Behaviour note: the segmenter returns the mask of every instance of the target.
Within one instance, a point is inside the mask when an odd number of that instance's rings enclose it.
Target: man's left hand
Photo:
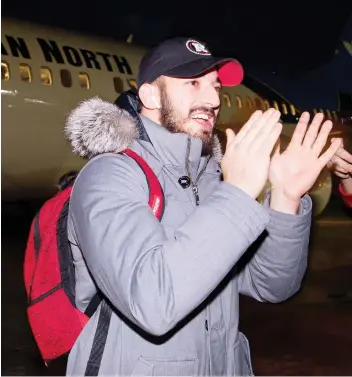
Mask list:
[[[327,142],[328,136],[332,128],[332,122],[328,120],[321,125],[324,116],[320,113],[316,114],[311,124],[308,129],[308,124],[310,116],[308,112],[304,112],[301,116],[299,120],[290,142],[286,150],[280,155],[279,144],[271,160],[269,171],[269,178],[272,188],[272,192],[281,197],[280,202],[284,200],[294,203],[299,203],[302,196],[308,192],[314,184],[320,173],[340,147],[342,142],[341,139],[334,140],[325,152],[321,153]]]

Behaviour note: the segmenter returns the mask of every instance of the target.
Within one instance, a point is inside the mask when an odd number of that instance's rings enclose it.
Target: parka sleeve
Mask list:
[[[270,221],[265,230],[258,240],[253,244],[248,254],[252,256],[239,274],[239,289],[240,293],[254,298],[259,301],[266,301],[274,303],[281,302],[295,294],[300,288],[307,267],[308,253],[312,214],[312,202],[310,197],[306,195],[302,198],[299,213],[295,215],[281,213],[269,208],[270,198],[269,192],[264,203],[264,207],[270,217]]]
[[[175,230],[173,239],[167,238],[163,226],[153,214],[148,205],[148,187],[145,176],[133,159],[123,155],[97,157],[85,166],[75,182],[70,203],[70,214],[78,243],[90,271],[97,285],[119,311],[142,329],[154,335],[165,334],[206,299],[232,268],[247,249],[264,230],[269,221],[269,215],[261,205],[240,190],[227,183],[219,182],[219,187],[198,206],[182,225]]]

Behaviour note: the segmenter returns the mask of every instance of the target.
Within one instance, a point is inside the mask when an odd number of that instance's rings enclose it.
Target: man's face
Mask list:
[[[211,153],[213,138],[213,131],[219,111],[220,101],[219,93],[221,86],[216,69],[212,70],[204,75],[196,78],[181,79],[163,76],[157,83],[160,93],[161,104],[160,113],[160,124],[167,128],[170,132],[184,132],[191,136],[200,138],[203,142],[203,146],[202,155],[207,155]]]

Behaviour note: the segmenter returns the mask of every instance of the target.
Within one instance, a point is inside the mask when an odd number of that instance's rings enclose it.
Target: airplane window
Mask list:
[[[114,77],[113,80],[115,91],[118,93],[123,93],[124,89],[123,88],[123,84],[122,79],[118,77]]]
[[[242,102],[240,97],[238,96],[234,97],[236,98],[236,103],[238,108],[242,108]]]
[[[225,93],[224,95],[223,93],[223,97],[227,106],[227,107],[231,107],[231,100],[229,95]]]
[[[72,79],[70,71],[66,70],[67,69],[62,69],[61,71],[60,69],[60,74],[61,82],[63,86],[68,88],[72,86]]]
[[[246,103],[248,108],[248,109],[252,109],[252,102],[250,97],[247,97]]]
[[[282,105],[282,111],[284,115],[287,115],[288,113],[287,107],[285,103],[280,104]]]
[[[81,88],[86,89],[84,90],[89,90],[90,88],[90,82],[88,74],[84,72],[80,72],[79,75],[79,81]]]
[[[279,111],[279,107],[277,102],[275,101],[273,101],[273,107],[277,110]]]
[[[255,105],[257,110],[262,110],[262,102],[260,98],[256,97],[255,100]]]
[[[269,109],[270,107],[269,101],[267,100],[265,100],[263,104],[263,110],[265,111]]]
[[[31,70],[29,66],[26,64],[20,64],[19,67],[20,72],[20,76],[21,80],[27,83],[30,83],[32,80]]]
[[[132,79],[130,79],[129,78],[128,83],[131,89],[132,88],[133,88],[137,89],[137,84],[136,80]]]
[[[1,63],[1,79],[6,81],[9,80],[10,76],[10,72],[9,67],[7,62],[3,61]]]
[[[294,106],[295,105],[290,104],[290,111],[292,116],[295,116],[296,114],[296,110]]]
[[[52,85],[52,77],[51,70],[49,68],[45,67],[41,67],[40,70],[40,74],[41,80],[44,85]]]

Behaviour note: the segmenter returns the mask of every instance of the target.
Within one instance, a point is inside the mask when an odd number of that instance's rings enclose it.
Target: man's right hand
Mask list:
[[[247,122],[236,135],[230,128],[226,130],[227,141],[225,154],[222,160],[221,166],[225,182],[227,182],[239,188],[255,199],[256,199],[263,189],[268,177],[268,173],[271,153],[280,135],[282,128],[282,124],[278,123],[281,113],[274,109],[269,109],[263,113],[260,111],[255,111]]]

